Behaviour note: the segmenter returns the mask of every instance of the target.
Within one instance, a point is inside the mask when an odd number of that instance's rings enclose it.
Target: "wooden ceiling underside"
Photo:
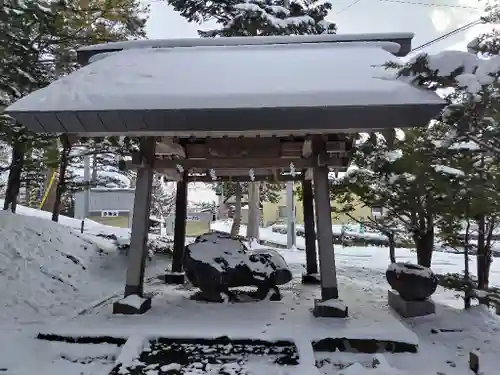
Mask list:
[[[309,168],[313,168],[319,164],[326,165],[336,171],[345,171],[349,163],[349,152],[352,148],[353,140],[349,135],[337,134],[322,137],[322,149],[320,161],[317,156],[313,156],[312,143],[311,139],[291,137],[213,138],[195,139],[194,138],[174,140],[175,144],[182,147],[182,155],[174,155],[164,152],[166,147],[158,147],[154,167],[159,173],[163,173],[169,180],[180,180],[183,171],[188,171],[189,180],[208,182],[225,180],[238,181],[248,181],[252,179],[251,174],[256,181],[285,181],[301,179],[301,172]],[[131,162],[131,167],[137,167],[140,163],[140,155]]]

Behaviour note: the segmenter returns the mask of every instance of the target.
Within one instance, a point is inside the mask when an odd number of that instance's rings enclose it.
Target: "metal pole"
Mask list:
[[[294,196],[293,192],[294,184],[293,182],[287,182],[286,189],[287,213],[287,247],[292,248],[296,247],[296,236],[295,215],[295,211]]]
[[[296,247],[296,230],[295,223],[296,219],[295,214],[295,206],[294,202],[293,189],[294,185],[293,182],[287,182],[286,187],[287,214],[287,247],[292,248]],[[289,0],[283,0],[283,6],[288,9],[290,5]]]
[[[85,186],[83,200],[84,200],[83,205],[83,214],[81,224],[81,233],[85,232],[84,231],[84,224],[89,212],[90,190],[90,178],[91,174],[90,167],[90,156],[85,154],[84,159],[84,180]]]

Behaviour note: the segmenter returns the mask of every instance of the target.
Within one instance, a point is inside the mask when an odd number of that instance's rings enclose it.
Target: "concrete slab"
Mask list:
[[[434,314],[436,310],[435,304],[431,299],[427,299],[423,301],[406,301],[402,299],[400,295],[396,291],[392,290],[388,290],[388,302],[389,306],[393,308],[398,314],[405,318],[424,316]]]

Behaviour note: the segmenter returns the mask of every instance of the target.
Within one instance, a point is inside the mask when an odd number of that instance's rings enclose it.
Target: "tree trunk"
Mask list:
[[[31,181],[25,181],[25,187],[24,204],[27,207],[31,206],[30,205],[30,196],[32,188],[31,185]]]
[[[418,264],[425,267],[431,267],[432,256],[434,241],[434,232],[433,228],[429,228],[424,234],[414,234],[414,240],[416,247],[417,256],[417,260]]]
[[[394,232],[390,231],[392,232],[387,233],[387,235],[389,243],[389,248],[390,262],[392,263],[396,263],[395,252],[395,237]]]
[[[62,135],[61,140],[62,148],[60,156],[59,176],[56,191],[54,204],[52,212],[52,221],[58,222],[61,205],[62,196],[66,189],[66,173],[69,161],[69,156],[71,149],[71,144],[67,135]]]
[[[233,222],[231,229],[231,236],[235,237],[239,235],[240,228],[241,224],[241,207],[242,191],[241,186],[239,182],[237,182],[235,188],[235,206]]]
[[[486,242],[486,234],[485,215],[480,215],[477,219],[478,234],[477,245],[477,269],[478,285],[478,289],[482,290],[486,290],[488,286],[489,262],[488,249]]]
[[[3,209],[6,210],[10,209],[15,214],[17,204],[17,200],[20,188],[21,182],[21,175],[23,167],[24,159],[24,150],[23,146],[19,144],[15,144],[12,149],[12,164],[9,173],[7,186]]]
[[[471,308],[472,286],[470,278],[469,265],[469,243],[470,241],[469,236],[470,226],[470,222],[471,221],[467,220],[467,224],[465,232],[464,247],[464,277],[466,285],[464,296],[464,308],[467,309]]]

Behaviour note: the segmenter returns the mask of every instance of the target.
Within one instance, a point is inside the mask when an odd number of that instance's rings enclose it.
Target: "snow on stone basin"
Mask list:
[[[393,263],[388,266],[388,271],[393,271],[397,273],[397,274],[401,273],[417,275],[426,278],[430,278],[434,276],[433,271],[429,268],[407,262],[408,263]]]
[[[189,256],[194,260],[210,265],[214,268],[221,272],[241,266],[246,266],[255,274],[267,277],[271,275],[277,268],[288,269],[285,259],[278,253],[271,249],[260,249],[247,251],[245,245],[239,240],[228,238],[224,238],[216,234],[208,234],[201,237],[205,242],[196,242],[188,246]],[[252,254],[259,255],[267,255],[269,261],[265,262],[257,261],[252,261]]]

